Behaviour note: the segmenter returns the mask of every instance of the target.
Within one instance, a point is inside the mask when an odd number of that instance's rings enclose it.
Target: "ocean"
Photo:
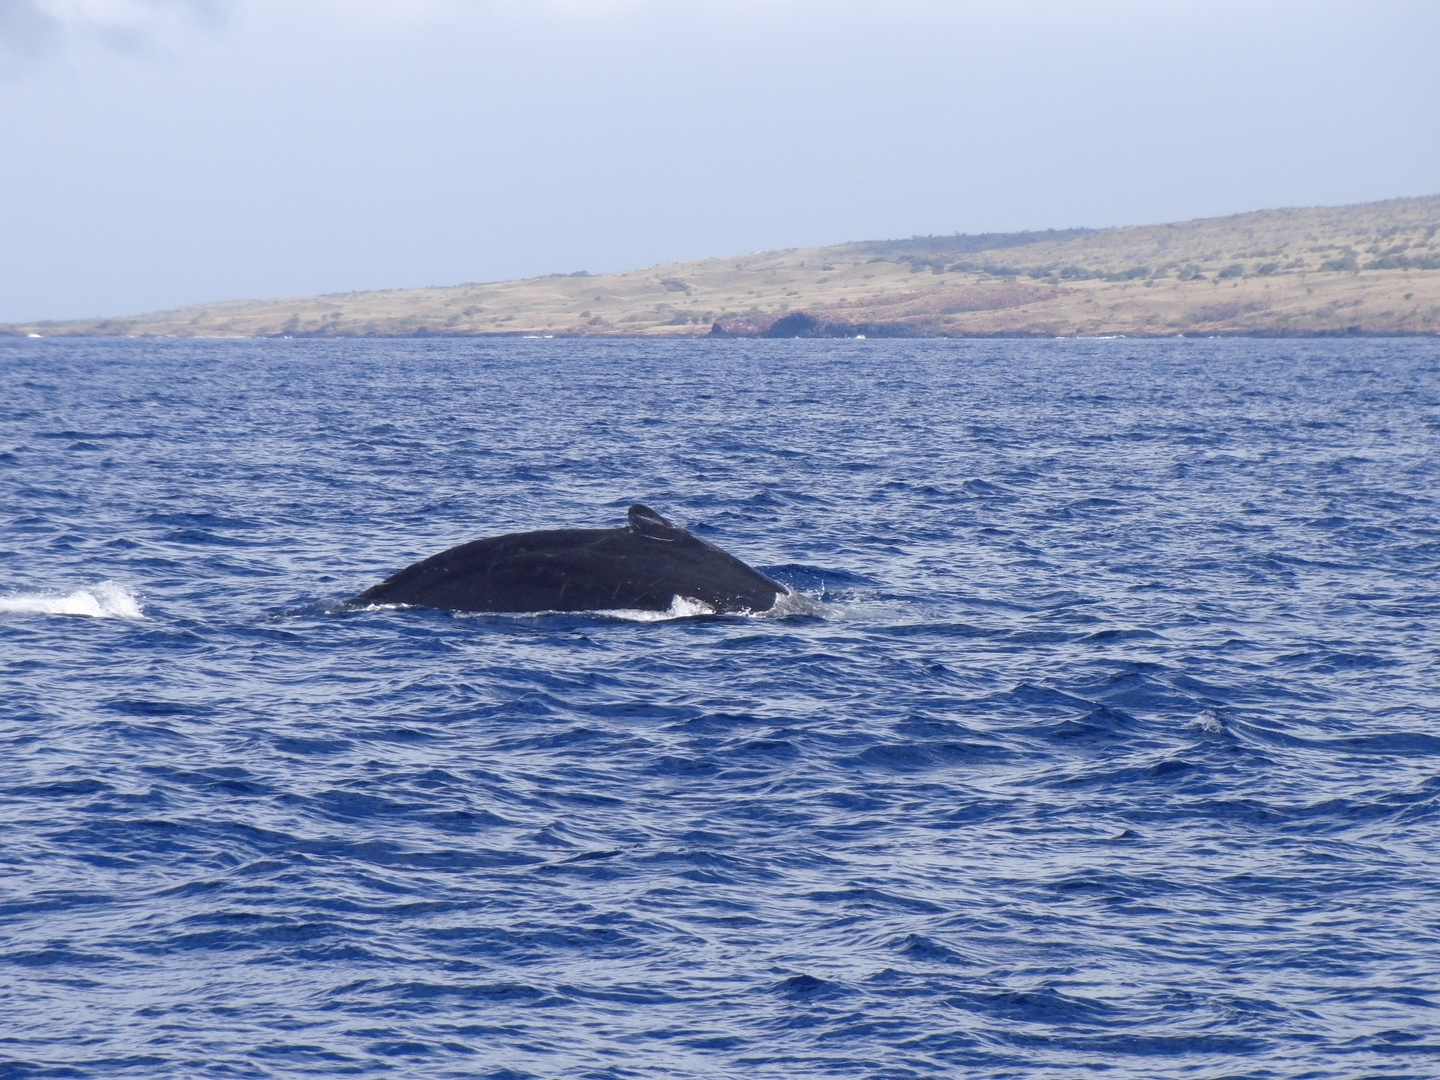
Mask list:
[[[1429,340],[684,341],[427,339],[222,341],[6,339],[0,352],[0,1077],[926,1078],[930,1077],[1436,1077],[1440,1062],[1440,342]],[[815,601],[812,614],[658,619],[346,609],[341,601],[413,561],[468,539],[539,527],[615,527],[641,501]]]

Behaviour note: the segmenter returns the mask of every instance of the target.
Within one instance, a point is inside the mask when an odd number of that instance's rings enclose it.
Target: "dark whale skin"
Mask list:
[[[767,611],[786,589],[737,559],[641,505],[630,506],[627,527],[611,529],[562,529],[508,534],[458,545],[414,564],[346,602],[357,606],[398,604],[472,612],[568,612],[628,609],[662,612],[670,609],[676,596],[701,602],[718,614]]]

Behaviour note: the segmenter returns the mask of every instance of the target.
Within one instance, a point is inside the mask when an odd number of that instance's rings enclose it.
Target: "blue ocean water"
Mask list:
[[[0,1077],[271,1077],[347,1075],[502,1078],[1435,1077],[1440,1069],[1440,351],[1435,341],[6,341],[0,350]],[[819,616],[638,621],[584,615],[478,616],[419,610],[345,611],[337,603],[413,560],[467,539],[526,528],[615,525],[640,500],[820,602]]]

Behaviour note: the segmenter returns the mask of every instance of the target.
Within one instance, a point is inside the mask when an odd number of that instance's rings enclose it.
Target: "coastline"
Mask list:
[[[1440,332],[1440,195],[1342,207],[1266,211],[1163,225],[863,242],[690,261],[610,274],[557,274],[515,281],[206,304],[119,318],[36,321],[0,327],[7,336],[254,337],[780,337],[865,337],[1248,336],[1258,337],[1429,336]]]

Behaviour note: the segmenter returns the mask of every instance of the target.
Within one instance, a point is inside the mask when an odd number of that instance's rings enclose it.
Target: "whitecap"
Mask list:
[[[67,595],[58,595],[51,593],[23,593],[0,597],[0,613],[69,615],[102,618],[114,617],[132,619],[145,618],[138,593],[116,582],[106,581],[90,587],[79,589]]]
[[[1226,728],[1222,717],[1215,710],[1207,709],[1199,713],[1190,725],[1208,734],[1226,734]]]

